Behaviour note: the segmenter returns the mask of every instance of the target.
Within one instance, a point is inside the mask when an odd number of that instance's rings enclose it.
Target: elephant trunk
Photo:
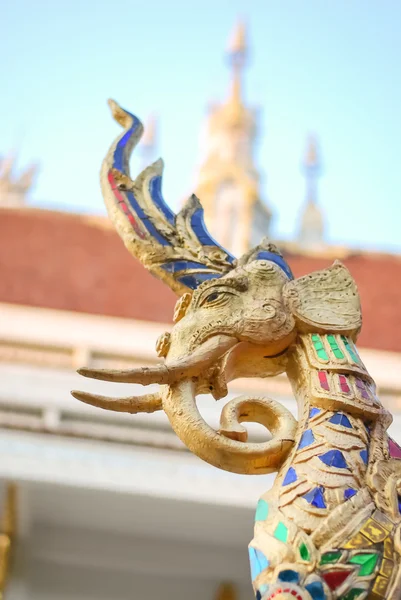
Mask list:
[[[293,445],[297,422],[289,411],[274,401],[266,399],[235,399],[228,403],[223,411],[224,431],[217,432],[206,423],[198,411],[195,398],[195,384],[190,380],[184,380],[166,388],[163,394],[163,407],[176,434],[189,449],[200,458],[212,465],[225,470],[241,474],[264,474],[278,471]],[[244,431],[239,422],[253,420],[268,426],[274,438],[264,443],[248,443],[239,441]]]

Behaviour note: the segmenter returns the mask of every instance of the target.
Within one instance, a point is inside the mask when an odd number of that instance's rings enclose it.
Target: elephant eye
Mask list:
[[[231,291],[223,289],[225,290],[214,290],[216,291],[211,290],[207,296],[206,294],[200,299],[199,306],[218,306],[225,305],[230,299],[234,295]]]
[[[219,305],[223,303],[224,304],[227,299],[228,295],[227,292],[221,291],[215,291],[213,292],[212,292],[204,298],[201,302],[201,306],[209,305]]]
[[[214,292],[207,296],[204,302],[207,303],[213,302],[215,300],[219,297],[219,293],[218,292]]]

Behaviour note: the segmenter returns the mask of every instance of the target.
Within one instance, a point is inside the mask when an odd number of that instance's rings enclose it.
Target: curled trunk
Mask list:
[[[163,395],[163,407],[176,434],[193,453],[210,464],[225,470],[242,474],[263,474],[275,472],[279,469],[293,445],[297,422],[288,410],[273,400],[241,398],[233,400],[227,404],[223,412],[223,429],[218,433],[205,422],[198,410],[195,397],[195,386],[192,381],[184,380],[166,388]],[[270,441],[259,443],[248,443],[237,440],[243,439],[243,430],[238,423],[252,420],[268,427],[274,437]]]

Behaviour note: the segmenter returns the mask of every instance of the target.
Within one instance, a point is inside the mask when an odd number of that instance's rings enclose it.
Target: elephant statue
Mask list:
[[[160,385],[159,391],[138,397],[112,398],[74,391],[74,398],[104,409],[132,413],[164,410],[176,434],[195,455],[220,469],[243,474],[278,473],[273,488],[263,495],[256,508],[254,537],[249,546],[252,581],[257,600],[328,600],[401,599],[401,497],[401,448],[386,434],[392,418],[377,398],[375,385],[354,346],[362,323],[358,289],[349,271],[338,260],[329,268],[295,279],[284,257],[268,239],[237,260],[211,237],[204,224],[202,206],[193,195],[176,216],[164,202],[161,192],[162,161],[157,161],[132,181],[128,165],[129,157],[143,130],[139,120],[110,100],[113,115],[124,129],[106,155],[101,172],[102,190],[109,215],[128,250],[179,295],[174,314],[174,327],[158,339],[155,350],[164,361],[156,366],[124,370],[79,369],[80,375],[106,381]],[[286,373],[298,404],[298,421],[279,403],[264,397],[239,397],[228,402],[223,409],[218,432],[203,420],[196,405],[196,396],[211,393],[217,401],[227,395],[227,383],[239,377],[270,377]],[[248,442],[244,422],[258,422],[269,430],[272,439],[259,443]]]

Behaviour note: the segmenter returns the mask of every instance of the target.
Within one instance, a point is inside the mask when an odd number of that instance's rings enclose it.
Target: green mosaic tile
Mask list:
[[[350,342],[346,336],[341,336],[341,338],[348,353],[352,361],[358,364],[360,363],[360,360],[358,355],[354,349],[352,342]]]
[[[352,588],[344,597],[343,595],[342,600],[354,600],[361,594],[367,590],[356,588]]]
[[[338,345],[335,336],[332,334],[327,335],[327,337],[331,350],[336,358],[340,359],[344,359],[344,355],[342,351],[340,349]]]
[[[328,360],[329,358],[326,351],[320,336],[319,334],[312,334],[311,339],[316,352],[317,356],[323,360]]]
[[[299,553],[300,555],[302,560],[306,561],[310,561],[310,552],[308,548],[305,543],[301,543],[301,544],[299,547]]]
[[[320,564],[322,565],[330,563],[334,563],[338,561],[341,557],[342,553],[341,551],[332,551],[334,552],[330,552],[324,553],[321,557]]]
[[[280,541],[286,543],[288,538],[288,529],[285,525],[285,524],[280,521],[277,526],[274,532],[274,537]]]
[[[374,572],[379,556],[378,554],[362,553],[364,554],[358,554],[349,559],[349,562],[355,564],[360,565],[359,574],[361,576],[365,576],[370,575]]]
[[[255,515],[255,521],[263,521],[267,519],[269,509],[268,506],[267,502],[262,499],[258,501],[258,502]]]

